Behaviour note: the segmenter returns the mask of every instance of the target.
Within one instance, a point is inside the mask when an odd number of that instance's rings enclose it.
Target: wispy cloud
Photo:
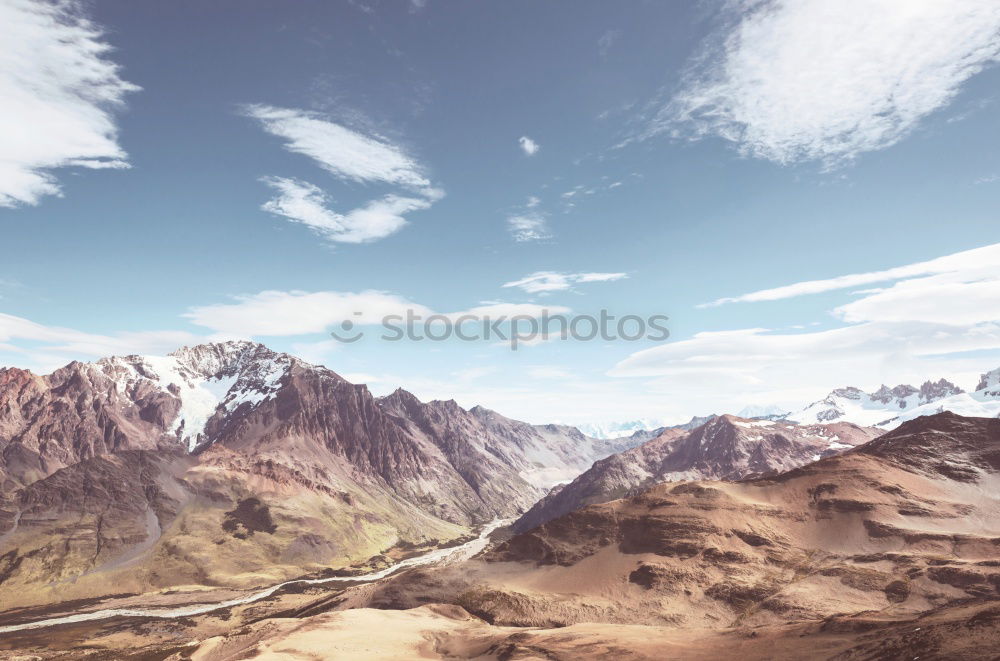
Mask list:
[[[519,242],[527,242],[548,239],[552,237],[547,218],[545,214],[535,211],[531,211],[511,216],[507,220],[508,228],[515,240]]]
[[[294,222],[305,224],[327,240],[346,243],[362,243],[381,239],[398,231],[407,223],[403,214],[429,208],[438,197],[431,189],[424,190],[426,197],[405,197],[392,194],[370,202],[363,207],[342,214],[328,209],[329,199],[327,194],[317,187],[301,180],[277,177],[268,177],[263,180],[279,192],[279,196],[264,204],[262,208],[271,213],[285,217]]]
[[[432,315],[431,309],[394,294],[381,291],[346,292],[328,291],[315,292],[267,290],[255,294],[234,297],[234,302],[194,307],[183,315],[193,323],[220,333],[237,335],[241,337],[264,336],[290,336],[324,332],[328,327],[346,320],[359,324],[378,324],[385,315],[405,314],[408,309],[419,315]]]
[[[439,313],[426,306],[389,292],[373,290],[357,292],[319,291],[320,292],[267,290],[256,294],[238,296],[231,302],[194,307],[183,315],[193,323],[210,329],[222,335],[243,337],[304,335],[323,332],[334,325],[346,321],[359,325],[380,325],[386,316],[397,315],[403,320],[411,314],[426,320],[432,315],[440,314],[454,321],[465,315],[494,318],[519,316],[540,317],[543,313],[558,314],[569,312],[567,307],[491,302],[457,311]]]
[[[617,29],[609,30],[602,34],[598,41],[598,52],[601,59],[606,59],[611,48],[614,44],[622,35],[622,31]]]
[[[316,113],[264,105],[248,105],[243,108],[246,115],[259,121],[266,131],[285,140],[287,150],[309,157],[333,175],[346,180],[358,182],[382,182],[420,189],[430,185],[421,165],[401,148],[379,136],[365,135],[333,122]]]
[[[1000,5],[991,0],[952,0],[945,2],[902,0],[844,0],[832,3],[825,0],[747,0],[725,4],[725,29],[707,46],[676,96],[652,118],[645,136],[664,132],[677,136],[700,137],[714,135],[737,144],[741,152],[785,164],[815,159],[831,166],[853,158],[861,153],[891,146],[909,133],[929,114],[947,105],[967,79],[998,59],[1000,52]]]
[[[107,57],[112,48],[104,41],[101,27],[86,18],[81,1],[43,2],[29,0],[10,0],[0,4],[0,154],[0,206],[35,205],[43,196],[60,194],[59,182],[49,170],[71,166],[95,169],[128,167],[127,156],[117,141],[118,130],[113,112],[124,104],[125,95],[140,88],[121,79],[119,66]]]
[[[375,182],[403,187],[408,195],[390,194],[344,213],[331,210],[329,196],[319,186],[297,179],[272,176],[261,179],[280,194],[262,206],[264,210],[308,226],[327,240],[346,243],[362,243],[374,241],[393,234],[406,224],[405,213],[426,209],[443,197],[444,191],[434,187],[424,173],[426,169],[403,150],[380,136],[363,134],[331,121],[315,113],[263,105],[248,105],[243,110],[246,115],[259,121],[266,131],[284,139],[288,150],[311,158],[321,167],[342,180],[363,183]]]
[[[42,324],[12,315],[0,313],[0,351],[22,355],[26,366],[44,372],[49,371],[81,357],[98,357],[136,353],[141,354],[163,354],[185,344],[193,344],[205,338],[183,331],[156,331],[122,332],[109,335],[85,332],[70,328]]]
[[[878,271],[851,274],[825,279],[803,281],[775,288],[760,290],[732,297],[724,297],[697,307],[711,307],[729,303],[744,302],[774,301],[793,297],[867,285],[875,283],[933,274],[956,273],[972,274],[984,269],[996,269],[1000,267],[1000,243],[960,252],[926,261]]]
[[[929,323],[918,321],[877,321],[812,332],[783,332],[757,328],[698,333],[689,339],[668,343],[632,354],[609,372],[612,377],[655,377],[658,381],[647,383],[669,397],[694,403],[712,401],[719,411],[751,399],[802,404],[840,385],[868,387],[884,382],[921,381],[931,376],[948,376],[996,367],[988,358],[968,359],[968,353],[1000,350],[1000,326],[995,315],[982,314],[982,320],[973,324]]]
[[[683,388],[692,397],[697,383],[704,387],[703,397],[713,390],[721,396],[735,393],[744,398],[771,396],[774,400],[794,392],[818,394],[815,389],[848,384],[866,386],[885,380],[924,379],[933,374],[944,376],[996,367],[981,356],[972,359],[973,352],[995,352],[1000,349],[1000,243],[898,268],[798,283],[729,300],[774,301],[802,295],[843,289],[866,283],[896,280],[889,286],[843,293],[856,298],[829,311],[841,324],[833,329],[808,331],[803,323],[789,331],[755,328],[700,333],[689,339],[669,343],[633,354],[613,368],[612,375],[658,377],[678,392]],[[817,383],[816,374],[822,374],[822,384]]]
[[[518,142],[521,149],[527,156],[532,156],[540,150],[540,145],[535,141],[529,137],[523,136],[519,138]]]
[[[627,278],[627,273],[601,273],[597,272],[579,273],[564,273],[548,271],[541,271],[529,275],[521,279],[505,283],[501,286],[506,288],[513,287],[519,288],[530,294],[570,290],[574,284],[582,283],[614,281]]]

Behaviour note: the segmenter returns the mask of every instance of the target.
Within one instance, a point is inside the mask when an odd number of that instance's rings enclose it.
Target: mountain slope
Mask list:
[[[649,486],[656,483],[689,479],[741,479],[749,476],[784,471],[857,445],[873,438],[879,432],[846,423],[823,425],[796,425],[780,421],[750,420],[724,414],[690,431],[679,428],[668,429],[656,438],[634,448],[599,461],[567,485],[547,495],[514,524],[514,530],[523,531],[585,505],[619,498],[632,489]]]
[[[523,513],[554,481],[572,478],[595,459],[620,447],[616,442],[589,440],[573,428],[522,424],[481,408],[466,411],[453,402],[421,402],[403,390],[381,399],[332,372],[250,342],[229,342],[182,349],[166,357],[117,356],[89,364],[75,363],[42,378],[17,369],[0,372],[0,557],[0,595],[9,603],[97,595],[115,587],[139,592],[172,585],[249,585],[363,561],[398,544],[433,544],[465,534],[474,525]]]
[[[740,482],[702,481],[660,484],[624,499],[587,506],[508,539],[484,556],[458,566],[437,568],[400,576],[386,584],[340,598],[336,607],[410,608],[432,602],[455,604],[497,626],[563,627],[582,622],[643,625],[702,632],[732,627],[779,627],[790,621],[814,623],[875,613],[885,622],[984,600],[1000,600],[1000,493],[1000,420],[967,418],[945,413],[914,420],[872,442],[776,476]]]

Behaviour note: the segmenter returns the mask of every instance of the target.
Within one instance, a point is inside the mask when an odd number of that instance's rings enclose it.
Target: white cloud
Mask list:
[[[104,42],[101,28],[84,17],[82,3],[71,0],[56,3],[27,0],[10,0],[0,4],[0,175],[0,207],[37,204],[43,196],[60,194],[60,186],[50,170],[63,167],[106,168],[125,168],[127,155],[117,142],[118,130],[112,110],[123,105],[126,94],[140,88],[121,79],[118,66],[107,57],[111,47]]]
[[[442,314],[452,320],[464,315],[495,319],[502,316],[511,317],[516,315],[539,317],[545,312],[551,315],[569,312],[567,307],[493,302],[454,312],[438,313],[427,307],[391,293],[380,291],[346,292],[326,291],[316,292],[267,290],[256,294],[234,297],[236,302],[194,307],[183,315],[193,323],[230,336],[246,337],[263,336],[291,336],[325,332],[329,328],[346,320],[356,325],[380,325],[384,317],[396,314],[405,318],[411,313],[425,320],[433,314]]]
[[[886,287],[843,293],[857,298],[830,311],[845,325],[826,330],[807,332],[774,331],[760,328],[700,333],[689,339],[672,342],[632,354],[609,372],[615,376],[658,377],[660,388],[690,399],[717,397],[720,402],[736,400],[789,402],[793,396],[816,397],[834,387],[851,384],[865,387],[876,386],[881,382],[923,381],[928,378],[948,377],[990,369],[1000,364],[1000,243],[894,269],[795,284],[733,299],[746,301],[775,300],[884,280],[898,280]]]
[[[444,196],[444,192],[432,186],[424,173],[424,168],[400,147],[377,135],[365,135],[328,120],[315,113],[263,105],[250,105],[243,108],[246,115],[260,121],[265,130],[286,140],[286,149],[307,156],[333,175],[343,180],[364,183],[375,182],[402,187],[411,192],[405,195],[389,194],[345,213],[329,209],[330,198],[319,186],[297,179],[272,176],[261,179],[280,194],[262,206],[264,210],[310,227],[318,234],[331,241],[349,243],[363,243],[377,240],[395,233],[406,224],[405,213],[426,209]]]
[[[379,291],[366,291],[358,293],[329,291],[318,292],[266,290],[256,294],[235,297],[236,302],[194,307],[183,315],[197,325],[206,327],[218,332],[233,334],[243,337],[260,336],[289,336],[323,332],[332,325],[347,320],[360,324],[378,324],[385,315],[406,314],[406,310],[413,310],[415,314],[428,315],[432,313],[429,309],[393,294]]]
[[[564,273],[548,271],[541,271],[529,275],[521,279],[504,283],[502,287],[517,287],[530,294],[570,290],[573,284],[580,283],[613,281],[627,278],[627,273]]]
[[[464,311],[452,313],[447,315],[454,319],[462,315],[470,314],[478,317],[495,319],[499,317],[512,317],[517,316],[538,318],[544,314],[553,315],[564,314],[570,312],[569,308],[561,306],[545,306],[533,304],[498,303],[476,306]]]
[[[328,120],[317,114],[301,110],[281,108],[265,105],[249,105],[244,108],[245,115],[260,121],[266,131],[286,140],[286,149],[309,157],[333,175],[346,180],[358,182],[383,182],[417,189],[429,187],[430,183],[424,174],[424,168],[400,147],[389,142],[380,136],[364,135]]]
[[[745,0],[727,4],[726,28],[697,62],[679,93],[654,118],[646,135],[663,132],[701,136],[716,135],[737,144],[742,153],[786,164],[804,160],[820,160],[831,166],[865,152],[889,147],[911,132],[924,117],[948,104],[966,80],[997,60],[1000,53],[1000,4],[992,0]]]
[[[899,279],[933,274],[960,273],[972,274],[984,269],[991,273],[1000,263],[1000,243],[960,252],[926,261],[878,271],[852,274],[825,279],[805,281],[774,288],[756,291],[733,297],[724,297],[698,307],[708,307],[737,302],[754,302],[779,300],[803,295],[814,294]]]
[[[540,150],[540,145],[528,136],[521,136],[518,141],[520,147],[527,156],[532,156]]]
[[[427,197],[404,197],[396,195],[389,195],[343,214],[328,209],[329,199],[327,194],[317,187],[301,180],[267,176],[264,181],[279,192],[279,196],[265,203],[262,208],[266,211],[308,226],[318,234],[331,241],[347,243],[362,243],[381,239],[398,231],[407,223],[403,214],[429,208],[439,196],[433,189],[426,190]]]
[[[1000,323],[994,320],[964,325],[939,323],[878,321],[815,332],[794,333],[752,329],[697,334],[689,339],[669,343],[632,354],[609,371],[609,376],[654,378],[644,382],[648,389],[689,410],[737,411],[747,401],[766,401],[795,408],[820,398],[834,388],[849,385],[876,389],[880,383],[913,383],[917,385],[929,378],[949,378],[970,389],[972,375],[1000,365]]]
[[[519,242],[525,242],[542,240],[551,238],[552,235],[549,229],[547,217],[543,214],[539,212],[529,212],[512,216],[507,219],[508,228],[515,240]]]
[[[26,366],[42,372],[48,372],[81,356],[94,357],[129,354],[164,354],[186,344],[195,344],[206,339],[184,331],[157,331],[123,332],[108,335],[85,332],[70,328],[44,325],[16,316],[0,313],[0,348],[7,352],[19,354],[24,357]],[[25,346],[17,345],[17,341],[27,341]]]
[[[955,325],[974,325],[985,320],[1000,319],[1000,262],[988,270],[970,270],[959,273],[950,273],[900,281],[886,289],[874,291],[862,298],[836,308],[834,313],[848,323],[875,322],[919,322]]]

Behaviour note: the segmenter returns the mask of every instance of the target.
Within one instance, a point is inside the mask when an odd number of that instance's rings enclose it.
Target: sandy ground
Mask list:
[[[175,654],[173,661],[191,658],[196,661],[228,661],[238,659],[263,659],[279,661],[314,661],[318,659],[348,659],[362,661],[398,659],[568,660],[615,659],[641,661],[714,661],[735,656],[742,661],[799,661],[803,659],[995,659],[1000,651],[1000,602],[979,602],[944,609],[919,618],[898,620],[859,616],[777,626],[684,630],[659,627],[589,623],[554,629],[494,627],[472,616],[459,607],[436,604],[405,611],[360,609],[300,619],[277,619],[244,628],[241,632],[206,641],[195,651]]]

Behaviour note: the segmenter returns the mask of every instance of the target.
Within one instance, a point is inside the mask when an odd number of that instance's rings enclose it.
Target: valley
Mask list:
[[[973,617],[984,641],[998,634],[993,612],[1000,612],[1000,421],[945,412],[915,417],[888,430],[844,421],[805,424],[771,416],[754,419],[724,414],[614,439],[593,439],[568,426],[524,424],[478,406],[467,410],[450,401],[425,403],[401,389],[379,399],[328,370],[250,342],[188,347],[165,358],[127,357],[70,365],[47,378],[6,370],[1,409],[4,489],[0,497],[0,652],[44,659],[191,659],[280,658],[289,650],[337,648],[354,658],[523,658],[613,654],[642,660],[676,649],[679,658],[708,658],[738,649],[750,658],[793,658],[807,645],[849,658],[872,640],[902,639],[907,623],[928,620],[942,633]]]

